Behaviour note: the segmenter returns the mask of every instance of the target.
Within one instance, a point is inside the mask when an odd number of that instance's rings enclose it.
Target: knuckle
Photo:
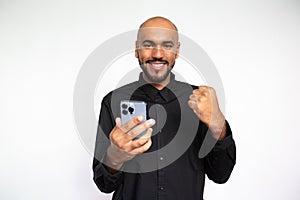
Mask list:
[[[132,145],[134,148],[138,148],[140,145],[140,141],[139,140],[141,139],[138,139],[134,141]]]
[[[148,150],[150,146],[148,145],[144,145],[143,148],[143,152],[147,151]]]
[[[208,88],[208,86],[203,85],[199,87],[201,88],[199,89],[203,90],[207,90]]]
[[[116,135],[113,133],[112,132],[109,136],[109,137],[111,141],[115,141],[116,139]]]
[[[128,122],[122,126],[121,130],[124,132],[126,131],[124,130],[129,130],[129,122]]]
[[[196,111],[201,113],[202,110],[200,104],[199,106],[198,104],[197,109]]]
[[[119,142],[114,143],[114,145],[119,149],[123,149],[122,143],[121,145]]]
[[[147,129],[148,127],[148,123],[147,122],[143,124],[143,129]]]
[[[138,146],[142,146],[144,142],[142,140],[138,140],[137,142]]]
[[[136,135],[136,130],[132,130],[128,132],[128,135],[132,136]]]
[[[125,147],[123,147],[122,150],[128,153],[129,152],[131,151],[131,147],[127,146]]]
[[[209,95],[210,91],[209,90],[205,90],[204,92],[203,90],[203,94],[206,96]]]
[[[198,101],[202,102],[207,99],[207,97],[203,95],[199,97]]]

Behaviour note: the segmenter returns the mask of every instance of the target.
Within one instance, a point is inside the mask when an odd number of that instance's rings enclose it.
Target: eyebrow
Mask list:
[[[173,41],[164,41],[163,44],[165,44],[172,43],[170,44],[174,45]]]
[[[144,40],[142,43],[142,44],[147,43],[155,44],[153,41],[149,40]]]
[[[142,44],[147,43],[155,44],[155,42],[150,40],[144,40],[142,43]],[[167,44],[170,43],[174,45],[174,42],[172,41],[163,41],[163,44]]]

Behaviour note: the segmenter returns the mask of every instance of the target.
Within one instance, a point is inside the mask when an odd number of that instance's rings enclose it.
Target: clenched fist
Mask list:
[[[215,90],[211,87],[205,86],[199,86],[198,89],[193,90],[193,93],[189,98],[188,104],[190,107],[201,121],[208,126],[212,133],[213,137],[217,139],[221,139],[225,138],[226,134],[226,131],[225,118],[220,109],[219,106]]]

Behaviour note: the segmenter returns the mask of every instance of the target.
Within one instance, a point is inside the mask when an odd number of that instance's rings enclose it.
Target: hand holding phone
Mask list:
[[[121,110],[121,114],[122,120],[120,118],[116,118],[116,125],[110,134],[111,145],[108,147],[106,156],[105,163],[108,166],[111,173],[114,173],[120,169],[124,162],[132,159],[138,154],[144,153],[146,151],[151,147],[152,143],[151,137],[152,131],[151,127],[155,124],[155,120],[153,119],[146,120],[146,104],[143,102],[122,101],[120,105]],[[145,137],[141,137],[141,134],[146,134]]]
[[[122,125],[126,124],[128,121],[136,117],[141,116],[143,117],[143,120],[141,122],[141,123],[145,122],[147,118],[146,111],[146,103],[142,101],[124,100],[122,100],[120,104],[120,108],[121,114]],[[143,131],[143,132],[134,138],[133,140],[137,139],[141,137],[146,134],[146,131]]]

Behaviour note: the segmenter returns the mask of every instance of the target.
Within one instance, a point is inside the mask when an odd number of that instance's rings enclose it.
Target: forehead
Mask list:
[[[178,41],[178,35],[177,31],[171,29],[163,28],[149,27],[151,28],[148,27],[144,28],[139,29],[138,36],[138,38],[137,38],[139,42],[144,42],[142,41],[149,40],[154,42],[158,42],[171,41],[175,43]]]

